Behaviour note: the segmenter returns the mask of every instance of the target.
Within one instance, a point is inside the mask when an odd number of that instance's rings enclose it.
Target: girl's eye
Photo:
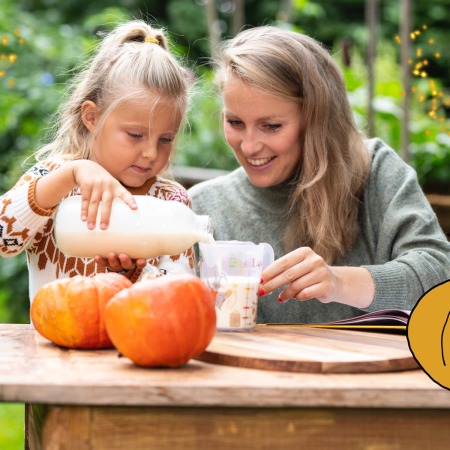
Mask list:
[[[142,135],[138,133],[128,132],[128,134],[131,138],[135,139],[139,139],[142,138]]]
[[[162,137],[161,139],[160,137],[160,142],[165,143],[170,143],[174,140],[172,138]]]

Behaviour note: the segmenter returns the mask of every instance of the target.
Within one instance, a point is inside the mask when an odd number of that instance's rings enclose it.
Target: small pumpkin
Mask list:
[[[107,331],[114,345],[122,355],[126,356],[139,366],[151,366],[176,367],[184,364],[190,359],[202,353],[209,344],[214,336],[216,328],[216,316],[214,303],[211,292],[203,280],[192,274],[172,274],[139,282],[115,295],[106,307],[105,320]]]
[[[99,273],[92,277],[78,275],[70,278],[58,279],[41,286],[38,290],[31,305],[30,315],[33,325],[42,336],[56,344],[64,347],[78,349],[95,349],[112,347],[112,343],[108,336],[104,322],[104,313],[106,305],[116,293],[132,285],[131,281],[124,276],[117,273]]]

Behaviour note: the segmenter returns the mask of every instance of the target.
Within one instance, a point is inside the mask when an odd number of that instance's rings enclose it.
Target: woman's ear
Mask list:
[[[91,101],[84,101],[81,106],[81,112],[82,120],[87,129],[91,132],[94,130],[99,118],[99,109],[95,103]]]

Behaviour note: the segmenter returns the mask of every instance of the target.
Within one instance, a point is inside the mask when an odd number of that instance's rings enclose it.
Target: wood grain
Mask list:
[[[113,349],[89,351],[63,349],[42,338],[30,325],[0,324],[0,401],[36,404],[144,406],[253,407],[313,407],[319,404],[323,407],[396,408],[450,408],[450,393],[431,380],[422,369],[397,371],[398,372],[344,373],[294,372],[254,369],[215,364],[194,360],[177,369],[139,367]],[[363,338],[361,332],[345,331],[341,332],[351,342],[358,343]],[[373,333],[379,340],[390,339],[385,333]],[[407,343],[406,336],[398,336],[401,349]]]
[[[69,406],[65,407],[53,406],[48,408],[42,435],[29,441],[29,450],[124,450],[196,450],[200,449],[229,450],[281,449],[286,450],[311,449],[373,449],[394,450],[403,449],[416,450],[448,448],[450,437],[450,410],[364,409],[274,408],[124,408]]]
[[[209,363],[268,370],[321,373],[364,373],[397,371],[415,369],[418,365],[411,353],[404,336],[389,334],[331,329],[322,329],[298,327],[267,327],[258,327],[254,332],[245,333],[239,332],[218,332],[209,347],[197,359]]]

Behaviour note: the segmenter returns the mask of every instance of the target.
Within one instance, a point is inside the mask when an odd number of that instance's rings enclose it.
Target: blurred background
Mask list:
[[[369,135],[381,137],[417,170],[420,182],[426,192],[450,195],[450,41],[449,36],[450,0],[259,0],[65,0],[0,0],[0,195],[11,188],[22,173],[33,162],[25,159],[46,141],[46,131],[52,124],[52,114],[61,100],[65,83],[75,72],[78,63],[90,55],[97,41],[97,32],[111,29],[117,23],[136,18],[167,29],[173,50],[195,73],[199,88],[189,115],[190,129],[178,139],[175,161],[175,168],[187,167],[228,170],[238,166],[224,142],[220,122],[220,100],[216,93],[209,64],[210,54],[221,40],[234,35],[243,27],[270,24],[303,32],[321,41],[329,48],[345,75],[349,96],[357,122]],[[0,322],[29,323],[28,282],[25,255],[0,260]],[[0,405],[0,449],[23,448],[23,405]]]

